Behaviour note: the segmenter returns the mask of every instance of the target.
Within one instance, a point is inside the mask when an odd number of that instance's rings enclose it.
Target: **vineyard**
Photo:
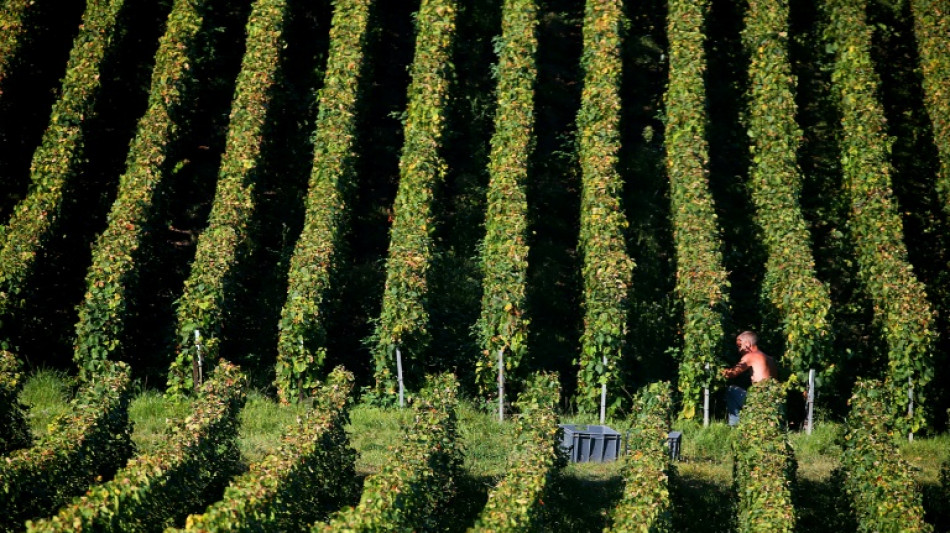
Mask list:
[[[0,520],[0,531],[575,531],[950,531],[950,26],[950,3],[937,0],[548,0],[320,0],[165,0],[137,3],[120,0],[0,0]],[[780,379],[750,386],[740,425],[726,428],[723,369],[736,363],[735,335],[758,331],[760,347],[778,360]],[[557,423],[595,424],[600,420],[624,434],[622,458],[610,464],[568,464]],[[667,432],[685,433],[682,460],[669,457]],[[806,427],[808,398],[819,422]]]

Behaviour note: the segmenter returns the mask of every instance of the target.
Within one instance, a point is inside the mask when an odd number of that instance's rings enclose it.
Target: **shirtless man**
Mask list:
[[[760,350],[757,345],[758,339],[756,333],[749,331],[739,334],[736,340],[737,347],[741,357],[740,361],[732,368],[723,369],[722,374],[726,379],[731,379],[751,370],[751,380],[753,384],[770,379],[778,375],[777,366],[773,358]],[[733,426],[737,424],[739,419],[739,411],[744,403],[746,391],[740,387],[731,384],[727,389],[726,399],[729,425]]]

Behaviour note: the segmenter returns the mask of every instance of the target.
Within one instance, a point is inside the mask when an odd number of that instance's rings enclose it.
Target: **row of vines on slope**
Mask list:
[[[842,466],[844,473],[844,487],[851,500],[851,506],[857,521],[859,532],[887,531],[917,532],[928,533],[934,529],[923,521],[924,511],[922,496],[912,475],[911,466],[900,457],[895,441],[893,420],[888,416],[886,390],[879,381],[859,381],[855,385],[853,394],[850,401],[851,409],[847,422],[847,432],[844,438],[845,448],[842,459]]]
[[[666,448],[667,439],[673,413],[672,387],[668,381],[648,385],[639,392],[635,402],[634,426],[628,439],[628,447],[622,472],[624,487],[620,501],[610,514],[610,531],[638,531],[656,533],[668,533],[673,531],[673,500],[670,490],[671,480],[677,471]]]
[[[528,207],[526,193],[529,163],[534,137],[534,92],[537,75],[536,65],[538,12],[537,0],[506,0],[503,6],[501,39],[498,43],[499,57],[497,69],[497,106],[490,152],[485,235],[481,250],[481,259],[483,291],[477,333],[482,356],[476,364],[475,374],[481,393],[487,395],[501,364],[504,372],[515,372],[527,350],[529,319],[525,316],[526,308],[528,245]],[[504,353],[503,363],[495,356],[500,350]]]
[[[829,289],[816,278],[809,231],[800,207],[802,176],[796,158],[802,135],[795,121],[797,106],[795,100],[797,80],[792,72],[788,52],[788,24],[789,8],[787,0],[751,0],[748,5],[742,39],[750,60],[749,70],[748,135],[752,142],[751,196],[756,208],[756,219],[768,252],[763,293],[779,311],[784,321],[784,365],[803,383],[810,368],[816,368],[823,374],[831,367],[827,358],[831,342],[829,315],[831,305]]]
[[[100,90],[100,76],[104,59],[110,51],[118,30],[117,18],[125,0],[90,0],[84,13],[81,28],[73,43],[61,89],[61,95],[54,105],[40,145],[34,152],[31,169],[31,184],[28,196],[16,206],[0,238],[0,317],[6,317],[19,306],[18,297],[24,290],[34,267],[38,255],[57,231],[67,192],[77,179],[78,170],[85,157],[84,149],[87,119],[92,113]]]
[[[797,469],[797,464],[787,434],[784,412],[785,387],[773,378],[753,385],[749,390],[747,398],[733,443],[734,467],[734,485],[736,500],[736,516],[737,530],[741,532],[754,532],[765,531],[793,533],[796,529],[796,514],[792,498]]]
[[[588,0],[585,9],[582,66],[586,74],[577,121],[582,182],[579,248],[584,257],[582,271],[584,287],[584,331],[581,338],[581,350],[578,360],[578,405],[581,410],[593,411],[604,386],[616,380],[615,369],[622,354],[627,330],[627,301],[634,265],[625,248],[624,232],[627,222],[621,204],[623,181],[617,168],[620,145],[620,86],[622,67],[620,52],[624,16],[620,0]]]
[[[875,319],[888,345],[888,370],[886,374],[892,414],[902,430],[916,432],[926,424],[926,388],[933,375],[934,313],[926,297],[925,288],[913,272],[903,239],[902,222],[891,186],[892,167],[889,158],[892,143],[886,132],[886,117],[877,96],[880,83],[870,53],[872,29],[867,25],[864,0],[830,0],[825,6],[827,19],[826,40],[836,54],[832,79],[841,111],[842,138],[840,159],[843,171],[844,187],[850,199],[850,228],[853,235],[861,279],[873,303]]]
[[[426,354],[431,337],[428,306],[429,296],[428,274],[434,254],[433,231],[433,204],[437,187],[444,181],[446,166],[440,152],[445,123],[445,110],[449,96],[451,52],[455,34],[457,8],[455,0],[422,0],[416,19],[417,29],[415,56],[412,64],[402,152],[399,164],[400,180],[394,205],[381,314],[374,332],[374,354],[376,389],[384,397],[393,398],[396,390],[394,359],[397,350],[404,350],[418,363]]]
[[[923,80],[924,102],[931,121],[940,164],[937,186],[944,212],[950,217],[950,38],[950,6],[939,0],[911,0],[910,5],[914,19],[914,28]]]
[[[341,248],[346,230],[348,207],[356,181],[355,168],[356,117],[372,0],[336,0],[330,35],[330,48],[324,82],[318,97],[319,107],[315,134],[313,163],[307,196],[304,226],[295,246],[288,275],[287,298],[281,313],[277,351],[276,384],[281,401],[288,402],[298,399],[313,387],[323,370],[327,341],[328,292],[336,275],[342,265]]]
[[[169,433],[163,447],[154,453],[134,457],[109,482],[91,487],[84,495],[75,499],[51,518],[27,522],[27,532],[99,531],[104,532],[149,531],[162,529],[184,520],[187,514],[200,511],[208,504],[205,497],[223,488],[229,478],[240,470],[240,453],[236,441],[239,428],[238,415],[246,400],[247,380],[238,367],[222,361],[199,391],[191,414],[186,419],[169,423]]]
[[[21,363],[12,352],[0,349],[0,455],[4,455],[11,451],[29,446],[31,442],[31,435],[25,416],[26,412],[24,406],[20,403],[18,398],[23,385],[23,376]]]
[[[26,519],[47,516],[53,513],[72,498],[82,494],[98,479],[110,479],[134,453],[128,410],[132,395],[128,366],[123,363],[107,363],[105,369],[91,382],[85,384],[70,403],[69,413],[55,419],[49,430],[33,447],[17,451],[0,461],[0,491],[5,495],[0,501],[0,531],[20,531]]]
[[[189,101],[189,92],[193,85],[199,32],[208,0],[176,0],[168,17],[165,33],[160,41],[153,71],[147,110],[140,120],[126,160],[126,170],[120,178],[118,194],[108,216],[108,226],[97,239],[92,254],[92,263],[86,277],[87,291],[79,309],[79,320],[76,326],[76,346],[74,357],[82,377],[87,378],[94,374],[104,360],[114,356],[120,349],[121,339],[127,317],[127,292],[134,283],[139,250],[146,234],[155,222],[157,207],[157,191],[163,178],[170,170],[168,157],[171,146],[177,137],[179,123]]]
[[[435,531],[446,504],[454,495],[462,461],[460,444],[458,440],[457,400],[458,382],[452,374],[430,377],[427,384],[413,403],[413,422],[406,430],[405,439],[400,446],[390,449],[388,459],[379,472],[366,479],[359,504],[336,513],[328,524],[320,523],[313,527],[313,532],[348,531]]]
[[[716,366],[717,356],[724,334],[723,325],[728,309],[728,277],[723,265],[722,244],[708,180],[709,161],[706,128],[704,73],[706,68],[703,29],[709,6],[709,1],[670,0],[668,18],[669,58],[669,84],[664,99],[666,111],[666,127],[665,142],[677,263],[677,278],[676,291],[684,307],[682,360],[679,369],[679,390],[683,396],[681,417],[690,418],[694,416],[701,388],[711,381],[705,369],[707,365]]]
[[[184,531],[304,531],[312,522],[326,520],[328,515],[356,497],[359,487],[355,469],[356,452],[351,448],[344,427],[348,423],[353,389],[353,375],[338,367],[328,376],[325,386],[318,391],[314,408],[306,413],[282,436],[279,448],[260,462],[252,464],[247,472],[231,482],[220,501],[212,505],[202,514],[187,517]]]
[[[3,92],[3,85],[6,80],[15,61],[18,53],[30,29],[29,18],[37,8],[33,0],[9,0],[0,7],[0,96]]]
[[[559,400],[559,388],[557,376],[553,374],[537,373],[528,383],[516,402],[520,414],[515,420],[517,444],[509,458],[505,476],[489,493],[487,502],[471,531],[477,532],[516,531],[530,532],[544,529],[542,523],[544,494],[550,489],[551,479],[559,464],[557,435],[559,430],[557,416],[555,409]]]
[[[198,240],[196,254],[177,309],[177,356],[169,369],[168,392],[176,395],[198,387],[203,358],[211,365],[217,359],[226,306],[234,299],[237,266],[249,255],[251,243],[250,234],[255,207],[255,187],[260,181],[263,171],[262,151],[268,116],[277,89],[283,45],[283,32],[288,13],[287,0],[256,0],[253,5],[247,26],[246,46],[232,104],[226,147],[220,166],[217,187],[207,227]]]

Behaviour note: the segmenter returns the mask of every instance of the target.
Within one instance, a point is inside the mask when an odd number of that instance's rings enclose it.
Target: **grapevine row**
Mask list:
[[[13,353],[5,350],[0,350],[0,455],[5,455],[11,451],[29,446],[31,442],[31,437],[28,425],[26,421],[24,406],[18,401],[18,396],[23,384],[23,377],[21,364]]]
[[[280,318],[276,372],[276,384],[281,400],[287,402],[297,399],[314,385],[320,374],[326,354],[327,335],[326,326],[328,292],[335,274],[342,266],[340,249],[345,233],[348,206],[355,183],[354,148],[356,133],[356,114],[372,0],[336,0],[330,35],[330,49],[323,86],[318,96],[319,108],[315,135],[313,163],[307,197],[304,226],[295,246],[288,275],[287,298]]]
[[[851,410],[847,420],[847,432],[844,439],[845,447],[842,459],[846,492],[850,497],[851,505],[857,519],[859,532],[886,531],[919,532],[930,532],[933,528],[923,521],[924,511],[921,494],[912,475],[912,468],[900,456],[893,438],[893,423],[886,408],[885,390],[881,383],[876,381],[859,381],[855,385],[850,403]]]
[[[177,355],[169,370],[168,389],[172,395],[193,390],[199,383],[199,358],[204,357],[212,365],[218,356],[221,330],[227,304],[232,301],[237,281],[235,277],[237,268],[250,252],[250,230],[255,207],[254,189],[263,175],[261,150],[268,116],[278,84],[281,51],[284,45],[283,31],[288,12],[286,0],[258,0],[253,3],[246,31],[247,35],[245,51],[233,98],[225,152],[221,160],[216,191],[207,227],[200,236],[189,276],[177,305]]]
[[[923,79],[924,102],[931,121],[940,164],[937,186],[944,211],[950,216],[950,41],[947,37],[950,33],[950,6],[939,0],[911,0],[910,5],[914,19],[914,28]]]
[[[115,532],[157,530],[183,520],[188,513],[200,511],[207,503],[203,496],[223,487],[229,477],[239,471],[240,455],[236,441],[239,425],[238,415],[246,400],[247,379],[237,367],[222,361],[202,387],[191,414],[182,421],[174,422],[163,448],[154,453],[134,457],[108,482],[91,488],[51,518],[26,523],[28,532],[63,532],[81,530]]]
[[[77,337],[74,358],[84,379],[90,377],[102,363],[120,349],[121,338],[127,314],[126,292],[134,282],[135,268],[143,238],[156,221],[156,193],[162,179],[170,170],[167,156],[171,145],[177,137],[178,123],[188,103],[189,90],[194,81],[194,65],[197,59],[197,39],[208,0],[176,0],[168,17],[166,29],[156,54],[147,110],[139,122],[126,162],[126,170],[120,178],[118,194],[108,216],[108,226],[97,239],[92,254],[92,263],[86,276],[87,291],[79,309],[79,320],[76,326]]]
[[[348,422],[354,376],[338,367],[329,376],[325,385],[319,392],[315,409],[307,413],[282,438],[278,450],[259,463],[252,464],[248,472],[232,481],[221,500],[211,506],[202,515],[191,515],[186,520],[184,531],[304,531],[312,522],[325,520],[330,513],[355,497],[359,488],[355,470],[355,451],[350,447],[344,427]]]
[[[874,315],[888,346],[887,383],[891,397],[892,415],[903,421],[899,427],[905,431],[917,431],[925,425],[925,390],[933,375],[934,313],[926,297],[925,288],[913,272],[903,239],[902,223],[891,187],[890,140],[887,135],[885,113],[876,96],[880,85],[871,57],[871,29],[866,23],[865,2],[861,0],[829,0],[826,5],[828,21],[826,32],[827,43],[836,51],[832,78],[841,112],[842,136],[840,157],[845,189],[850,198],[850,227],[854,240],[860,277],[873,303]],[[916,408],[909,414],[911,401]]]
[[[414,421],[407,429],[403,444],[390,450],[389,459],[382,467],[380,472],[366,479],[359,504],[336,513],[328,524],[316,524],[311,531],[318,532],[341,531],[435,531],[441,511],[454,494],[456,478],[461,468],[461,450],[458,442],[457,409],[458,382],[450,373],[428,379],[428,383],[414,403]]]
[[[538,12],[536,0],[505,0],[502,13],[502,34],[498,45],[499,55],[497,70],[496,109],[490,155],[485,230],[481,251],[482,285],[481,313],[476,328],[482,356],[476,364],[476,379],[483,395],[487,393],[499,371],[496,355],[501,349],[504,353],[503,364],[505,372],[515,372],[526,352],[529,320],[525,317],[528,249],[527,203],[526,192],[529,162],[534,136],[534,92],[537,75],[536,65]]]
[[[31,170],[31,185],[28,195],[15,207],[0,240],[0,316],[8,316],[19,305],[18,296],[24,289],[35,265],[37,257],[56,233],[67,192],[76,185],[79,168],[85,157],[84,151],[87,117],[92,115],[101,86],[100,77],[104,58],[109,54],[118,31],[117,18],[125,0],[90,0],[84,13],[81,27],[73,43],[61,89],[61,95],[54,105],[40,145],[33,154]]]
[[[83,493],[98,479],[110,479],[134,453],[128,410],[132,394],[128,367],[120,362],[109,366],[91,382],[84,385],[70,404],[68,414],[54,420],[48,432],[30,448],[19,450],[0,461],[0,491],[5,495],[0,501],[0,530],[11,531],[22,529],[24,521],[30,518],[48,516],[74,497]]]
[[[748,134],[752,142],[750,175],[752,199],[756,208],[756,216],[768,254],[762,294],[778,309],[783,319],[785,344],[784,364],[804,383],[810,368],[828,370],[827,353],[831,339],[829,315],[831,304],[829,289],[816,278],[809,231],[800,207],[802,176],[796,157],[802,134],[795,121],[797,109],[795,98],[797,84],[788,55],[789,7],[787,0],[753,0],[748,3],[742,40],[750,59],[749,71]]]
[[[476,532],[513,531],[536,531],[542,528],[538,521],[543,509],[543,498],[550,485],[558,457],[556,437],[559,430],[555,408],[559,400],[559,388],[556,375],[539,373],[529,382],[516,403],[521,413],[515,420],[518,447],[509,459],[505,477],[491,490],[486,504],[472,530]]]
[[[379,393],[391,397],[395,393],[394,362],[396,349],[402,349],[418,362],[424,356],[430,340],[428,302],[428,274],[433,254],[433,220],[432,211],[436,187],[444,180],[446,165],[439,153],[445,122],[445,108],[448,100],[451,51],[454,40],[457,8],[455,0],[422,0],[416,19],[417,29],[415,55],[412,65],[404,132],[404,143],[399,165],[400,180],[394,205],[381,314],[374,333],[374,355],[376,388]]]
[[[640,392],[636,401],[635,425],[628,439],[629,451],[626,455],[622,473],[624,488],[621,500],[611,513],[611,531],[638,531],[660,533],[673,532],[672,518],[673,506],[670,490],[671,479],[675,474],[675,467],[671,461],[665,445],[671,423],[673,399],[671,386],[667,381],[649,385]]]
[[[3,85],[8,76],[29,29],[29,17],[37,8],[33,0],[8,0],[0,8],[0,96],[3,91]]]
[[[749,390],[747,398],[733,443],[737,530],[741,532],[773,531],[790,533],[795,531],[796,516],[792,498],[793,484],[796,478],[797,464],[786,433],[784,416],[785,388],[773,378],[753,385]]]
[[[591,411],[595,410],[602,386],[616,381],[615,369],[622,354],[627,330],[627,295],[631,283],[634,264],[625,249],[624,230],[628,224],[621,205],[623,181],[617,169],[620,140],[619,128],[621,103],[619,94],[622,66],[620,54],[622,26],[624,19],[621,2],[617,0],[587,0],[585,9],[582,66],[586,74],[577,121],[582,182],[580,228],[580,249],[584,256],[582,269],[585,315],[579,360],[577,401],[580,409]]]
[[[706,68],[703,28],[709,9],[709,1],[669,0],[668,26],[669,52],[669,83],[664,99],[666,114],[665,146],[667,157],[666,161],[671,193],[671,206],[677,262],[676,291],[684,309],[683,331],[684,345],[679,371],[679,389],[683,396],[681,417],[694,417],[701,389],[711,379],[705,370],[705,365],[716,366],[717,356],[724,336],[723,325],[728,309],[728,277],[723,265],[722,244],[708,181],[708,144],[706,140],[706,126],[704,72]]]

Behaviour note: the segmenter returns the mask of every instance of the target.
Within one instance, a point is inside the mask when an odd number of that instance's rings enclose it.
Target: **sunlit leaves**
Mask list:
[[[538,10],[535,0],[506,0],[502,14],[502,35],[497,47],[500,52],[497,69],[498,85],[496,90],[497,108],[489,164],[490,175],[486,219],[486,232],[481,251],[481,264],[484,277],[480,319],[476,327],[482,356],[476,367],[476,378],[483,394],[487,392],[498,373],[498,351],[503,350],[505,371],[514,373],[527,350],[528,320],[525,316],[527,281],[528,241],[526,190],[534,127],[534,89],[537,76],[536,63]]]
[[[100,74],[103,60],[112,46],[118,30],[117,18],[125,0],[90,0],[87,4],[80,30],[74,40],[62,84],[61,95],[52,108],[49,122],[39,147],[33,153],[30,192],[14,209],[0,241],[0,317],[12,313],[16,307],[17,297],[23,290],[33,271],[37,257],[58,229],[60,217],[69,187],[75,186],[79,166],[84,160],[86,117],[92,115],[100,90]],[[20,2],[8,3],[7,9]],[[4,33],[2,39],[12,38]]]
[[[821,375],[834,366],[830,360],[831,335],[829,317],[831,305],[829,289],[816,278],[809,231],[800,208],[802,178],[796,157],[802,134],[797,125],[795,96],[797,84],[788,55],[788,4],[786,0],[751,0],[748,5],[742,39],[749,58],[749,97],[746,117],[751,145],[750,191],[756,210],[756,217],[768,255],[762,293],[779,312],[784,324],[785,351],[782,363],[802,382],[806,382],[809,369],[815,368]]]
[[[283,27],[288,14],[286,0],[256,0],[253,5],[247,26],[247,39],[241,70],[237,79],[225,152],[222,158],[216,192],[207,228],[199,238],[195,257],[182,295],[177,304],[178,327],[177,336],[177,355],[169,370],[168,391],[173,394],[189,391],[197,387],[192,370],[200,354],[212,365],[217,358],[226,304],[232,301],[236,283],[235,273],[240,262],[248,256],[252,242],[249,234],[255,209],[255,188],[263,172],[261,151],[268,115],[277,87],[283,39]],[[200,348],[193,339],[196,329],[201,337]]]
[[[926,423],[926,389],[933,376],[934,312],[926,296],[925,288],[913,273],[904,239],[902,222],[891,186],[890,140],[886,133],[886,118],[877,94],[880,83],[871,58],[871,28],[866,24],[865,2],[861,0],[829,0],[825,8],[827,18],[826,41],[836,51],[832,79],[841,113],[841,162],[845,189],[850,198],[850,227],[854,240],[861,278],[873,304],[875,321],[888,345],[887,384],[891,397],[887,405],[899,428],[905,431],[919,431]],[[912,416],[908,413],[911,400],[916,404]],[[908,392],[908,386],[912,386],[913,400]]]
[[[623,181],[617,168],[620,139],[621,30],[625,20],[619,0],[588,0],[585,9],[582,63],[585,75],[577,123],[582,184],[579,248],[583,256],[582,274],[584,286],[584,329],[579,357],[577,402],[580,409],[591,412],[596,409],[602,386],[616,383],[616,367],[622,354],[627,330],[627,303],[634,265],[626,250],[624,232],[628,224],[621,203]]]
[[[341,265],[340,246],[346,231],[345,224],[350,193],[355,186],[354,151],[358,95],[368,30],[369,13],[373,0],[337,0],[330,35],[330,49],[324,82],[318,98],[320,110],[316,127],[313,163],[307,197],[304,226],[295,246],[288,275],[287,299],[281,313],[275,383],[282,401],[289,402],[305,394],[321,373],[326,350],[327,292],[330,288],[334,273]]]
[[[857,519],[859,532],[894,531],[930,533],[933,528],[923,521],[924,513],[921,494],[912,474],[911,467],[901,457],[895,441],[893,421],[888,414],[886,391],[879,381],[858,381],[850,401],[851,409],[847,422],[848,429],[844,439],[845,450],[842,459],[842,466],[844,473],[844,488],[850,498],[852,508]]]
[[[709,8],[709,1],[670,0],[667,27],[669,39],[669,82],[664,99],[666,110],[666,163],[671,193],[671,207],[677,262],[676,292],[684,307],[682,331],[684,341],[679,370],[678,388],[682,395],[682,417],[693,418],[702,388],[711,381],[705,365],[715,366],[723,337],[723,321],[728,311],[728,277],[723,265],[720,232],[708,183],[708,144],[705,137],[706,131],[704,72],[706,68],[703,27]]]
[[[127,316],[126,292],[134,281],[140,249],[146,228],[151,226],[156,216],[156,193],[162,179],[169,171],[168,152],[177,135],[177,125],[186,106],[192,103],[188,98],[190,89],[194,83],[194,70],[188,67],[195,62],[198,51],[198,36],[207,0],[176,0],[168,17],[165,33],[160,40],[153,71],[147,110],[140,120],[126,160],[126,170],[120,178],[118,194],[110,210],[107,227],[97,238],[92,254],[92,263],[86,275],[87,292],[79,308],[74,358],[84,379],[95,374],[103,360],[116,356],[119,350]]]
[[[406,359],[420,361],[425,356],[430,340],[428,300],[429,284],[428,275],[433,255],[433,205],[436,189],[444,181],[446,165],[439,152],[445,125],[445,109],[448,102],[452,63],[450,55],[455,33],[457,8],[455,0],[423,0],[415,19],[417,26],[415,55],[412,65],[402,151],[399,165],[400,181],[394,205],[382,308],[373,337],[376,388],[381,397],[393,398],[396,387],[395,377],[396,371],[395,349],[399,348]]]

